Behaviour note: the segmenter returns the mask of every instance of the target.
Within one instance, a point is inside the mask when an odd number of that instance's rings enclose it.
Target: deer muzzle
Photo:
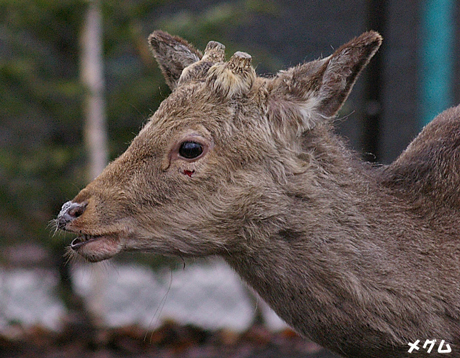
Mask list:
[[[89,261],[94,262],[110,258],[118,253],[123,249],[118,235],[113,233],[94,232],[86,225],[78,219],[84,219],[83,215],[87,209],[88,205],[86,201],[81,203],[70,201],[63,205],[56,221],[58,229],[66,231],[72,232],[78,235],[70,244],[70,249],[82,256]]]
[[[59,214],[57,218],[57,224],[58,228],[62,230],[66,230],[67,225],[82,215],[86,209],[87,203],[76,203],[72,201],[68,201],[63,205]]]

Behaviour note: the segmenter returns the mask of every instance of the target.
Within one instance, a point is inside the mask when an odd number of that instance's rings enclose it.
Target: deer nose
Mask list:
[[[57,219],[58,227],[60,229],[65,229],[66,225],[77,218],[82,215],[86,208],[87,203],[76,203],[71,201],[67,201],[62,207]]]

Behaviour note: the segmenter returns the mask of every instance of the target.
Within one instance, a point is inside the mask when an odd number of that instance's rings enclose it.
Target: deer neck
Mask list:
[[[315,165],[323,167],[320,175],[313,178],[298,176],[289,183],[285,198],[291,210],[279,214],[284,217],[275,224],[264,223],[264,227],[257,233],[241,239],[249,243],[244,251],[224,257],[230,265],[273,308],[278,315],[303,335],[337,352],[349,349],[350,356],[359,357],[363,344],[370,353],[378,346],[386,345],[390,346],[401,337],[388,322],[398,325],[400,310],[392,310],[392,305],[397,305],[396,296],[387,297],[374,285],[398,269],[390,265],[385,240],[377,241],[371,228],[375,224],[372,211],[378,204],[379,199],[370,193],[372,174],[367,167],[355,160],[350,152],[329,150],[323,146],[323,157]],[[378,305],[388,299],[386,316],[378,313]],[[363,337],[363,332],[372,333]],[[327,140],[335,141],[333,137]]]

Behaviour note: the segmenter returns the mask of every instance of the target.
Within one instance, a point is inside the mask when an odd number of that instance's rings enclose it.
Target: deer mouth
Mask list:
[[[72,250],[76,251],[83,246],[88,243],[96,240],[102,236],[94,236],[88,235],[84,235],[76,238],[71,242],[70,247]]]
[[[96,262],[111,258],[117,254],[122,250],[122,246],[118,237],[111,235],[91,235],[85,234],[75,238],[70,245],[70,249],[83,257],[87,260],[91,262]]]

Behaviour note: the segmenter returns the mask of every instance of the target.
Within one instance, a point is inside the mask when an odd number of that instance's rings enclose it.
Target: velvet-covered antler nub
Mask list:
[[[256,78],[255,72],[251,65],[252,58],[249,54],[242,52],[236,52],[227,63],[219,64],[212,67],[209,72],[207,81],[209,86],[215,91],[219,93],[224,97],[230,98],[236,95],[242,95],[249,92]]]

